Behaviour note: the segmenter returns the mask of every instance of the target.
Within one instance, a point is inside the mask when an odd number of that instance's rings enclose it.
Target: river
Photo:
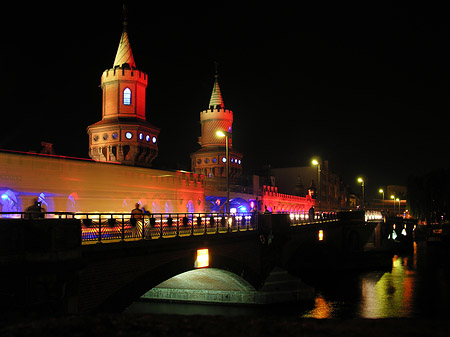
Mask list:
[[[235,316],[242,315],[293,315],[301,317],[316,318],[410,318],[418,317],[445,318],[450,316],[450,258],[448,247],[436,246],[429,246],[424,242],[414,243],[414,251],[408,254],[393,256],[392,268],[388,270],[375,270],[362,272],[316,275],[307,282],[316,289],[314,301],[307,303],[296,303],[285,305],[258,307],[166,303],[144,302],[135,302],[125,311],[131,313],[157,313],[180,314],[221,315]]]

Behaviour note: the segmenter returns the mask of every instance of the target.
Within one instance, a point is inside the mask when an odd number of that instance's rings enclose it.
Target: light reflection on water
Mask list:
[[[387,271],[375,271],[358,274],[353,281],[341,280],[337,276],[334,281],[343,283],[336,287],[328,288],[326,284],[319,289],[312,309],[303,313],[302,317],[325,318],[339,318],[352,317],[375,318],[426,317],[447,317],[450,313],[450,273],[448,257],[440,247],[427,247],[425,243],[414,244],[414,253],[403,256],[394,255],[392,269]],[[358,292],[352,294],[352,288],[359,288]]]
[[[370,274],[366,275],[361,281],[361,292],[360,317],[371,318],[404,317],[409,317],[413,314],[414,308],[413,304],[414,288],[416,280],[416,272],[405,267],[407,266],[409,257],[404,257],[394,256],[392,271],[384,273],[379,279]]]
[[[203,305],[180,304],[142,303],[129,307],[128,312],[181,313],[187,314],[251,315],[259,314],[282,315],[294,315],[300,317],[323,318],[351,318],[355,317],[372,318],[429,317],[448,317],[450,313],[450,265],[448,249],[443,250],[438,247],[427,247],[425,243],[414,244],[414,253],[402,256],[394,256],[391,270],[372,271],[355,274],[339,273],[323,276],[317,284],[310,284],[316,287],[316,296],[312,304],[295,304],[273,307],[258,308]]]

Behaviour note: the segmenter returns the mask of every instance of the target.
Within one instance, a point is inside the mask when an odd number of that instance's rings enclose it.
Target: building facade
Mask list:
[[[274,185],[278,187],[278,190],[282,193],[299,196],[304,196],[312,194],[316,201],[320,201],[320,206],[324,209],[334,210],[337,209],[345,209],[350,207],[350,202],[349,193],[346,187],[343,183],[340,177],[329,169],[328,161],[322,161],[320,165],[299,167],[279,168],[271,168],[271,173],[274,178]]]

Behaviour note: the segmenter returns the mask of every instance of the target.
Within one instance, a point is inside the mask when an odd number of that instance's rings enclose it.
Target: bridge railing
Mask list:
[[[257,222],[256,218],[249,213],[237,214],[231,215],[228,219],[227,214],[219,213],[179,213],[171,214],[167,213],[132,215],[128,214],[76,213],[75,217],[81,219],[82,225],[82,242],[89,242],[95,241],[99,242],[115,240],[123,240],[142,239],[146,240],[164,238],[169,238],[228,233],[255,230]]]
[[[75,218],[81,220],[81,234],[83,243],[107,242],[137,240],[141,239],[145,240],[231,233],[257,230],[260,213],[236,213],[229,216],[225,213],[159,213],[155,214],[149,213],[140,214],[120,213],[81,213],[59,212],[41,212],[37,213],[23,212],[0,212],[0,218],[16,218],[27,219],[50,218]],[[291,226],[295,226],[335,221],[340,217],[338,212],[321,212],[312,214],[293,213],[289,214]]]

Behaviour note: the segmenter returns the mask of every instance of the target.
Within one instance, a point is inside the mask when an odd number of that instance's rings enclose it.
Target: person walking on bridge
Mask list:
[[[132,236],[134,237],[138,236],[142,236],[142,232],[141,231],[143,228],[143,217],[144,213],[142,209],[140,207],[140,203],[136,203],[134,208],[131,212],[131,217],[130,222],[132,226]]]

